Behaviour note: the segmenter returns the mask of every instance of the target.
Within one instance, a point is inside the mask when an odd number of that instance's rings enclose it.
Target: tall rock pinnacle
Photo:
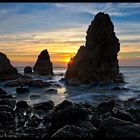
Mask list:
[[[114,30],[114,26],[108,14],[105,14],[101,12],[97,14],[89,27],[87,31],[86,41],[85,46],[81,46],[78,51],[74,58],[72,58],[70,62],[68,64],[68,68],[66,72],[65,79],[70,83],[77,83],[82,84],[89,83],[93,82],[106,83],[114,81],[118,78],[119,74],[119,67],[118,63],[117,54],[118,53],[120,49],[120,45],[119,40],[116,36]]]
[[[52,64],[50,60],[50,57],[47,50],[48,49],[44,50],[43,50],[38,57],[37,61],[33,68],[34,72],[35,72],[41,75],[53,75],[53,71]]]

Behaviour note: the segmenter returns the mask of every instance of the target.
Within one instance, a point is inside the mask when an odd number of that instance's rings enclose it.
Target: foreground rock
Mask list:
[[[62,138],[60,137],[65,137],[63,138],[67,137],[68,138],[73,137],[77,138],[75,137],[80,138],[82,138],[93,137],[93,133],[92,135],[93,131],[92,133],[89,129],[89,131],[81,128],[77,126],[71,125],[67,125],[57,131],[56,133],[51,136],[53,138],[58,137]]]
[[[138,137],[136,138],[140,137],[140,125],[138,124],[134,124],[130,122],[121,120],[113,117],[108,117],[110,118],[104,119],[101,123],[101,129],[104,129],[106,133],[106,137],[128,137],[126,138],[133,137]]]
[[[1,99],[8,98],[13,98],[13,96],[12,95],[8,95],[6,91],[1,88],[0,89],[0,97]]]
[[[18,78],[22,75],[18,74],[18,73],[17,69],[12,66],[9,59],[8,59],[6,55],[0,52],[0,80],[13,80]]]
[[[118,105],[115,100],[112,99],[101,103],[96,107],[95,107],[87,103],[78,103],[65,100],[61,103],[55,106],[54,102],[50,100],[45,102],[39,103],[32,106],[28,105],[26,101],[17,101],[15,112],[16,110],[17,131],[16,129],[17,134],[21,137],[28,136],[37,138],[58,137],[85,137],[97,137],[95,138],[104,137],[110,137],[108,138],[117,137],[140,137],[140,126],[139,121],[140,111],[136,110],[126,110]],[[0,110],[0,114],[2,111],[1,120],[12,120],[13,112],[11,108],[2,105]],[[4,107],[8,113],[3,112]],[[3,117],[4,114],[7,117]]]
[[[20,88],[16,88],[16,93],[25,93],[29,92],[29,89],[24,87],[18,87]]]
[[[53,71],[52,64],[50,60],[50,57],[47,50],[48,49],[44,50],[43,50],[38,57],[37,61],[33,68],[34,72],[39,74],[42,75],[53,75]]]
[[[70,84],[76,85],[90,83],[97,82],[101,83],[116,82],[124,82],[122,74],[119,74],[119,69],[117,55],[120,49],[120,45],[119,40],[116,36],[114,30],[114,26],[108,14],[105,14],[101,12],[97,14],[89,27],[87,31],[86,41],[85,46],[81,46],[74,58],[71,58],[70,62],[68,64],[68,68],[66,72],[65,78],[68,82]]]
[[[15,137],[16,129],[15,113],[14,109],[15,105],[15,100],[13,99],[1,99],[0,102],[0,137]]]

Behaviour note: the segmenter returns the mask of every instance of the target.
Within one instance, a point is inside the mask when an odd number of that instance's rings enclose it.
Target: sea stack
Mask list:
[[[12,66],[9,59],[8,59],[6,55],[1,52],[0,53],[0,80],[14,80],[20,77],[21,76],[18,72],[17,69]]]
[[[70,62],[68,64],[68,68],[66,72],[65,78],[68,82],[70,84],[85,84],[97,82],[100,83],[105,83],[117,81],[118,78],[122,79],[120,78],[118,61],[117,56],[118,53],[120,49],[120,45],[119,40],[116,36],[114,30],[114,26],[111,20],[109,15],[104,13],[100,12],[95,17],[91,24],[88,28],[87,33],[85,46],[81,46],[78,51],[74,58],[71,58]]]
[[[39,74],[42,75],[53,75],[52,61],[51,63],[50,58],[48,51],[46,50],[48,49],[44,50],[43,50],[38,57],[37,61],[34,66],[33,68],[34,72]]]

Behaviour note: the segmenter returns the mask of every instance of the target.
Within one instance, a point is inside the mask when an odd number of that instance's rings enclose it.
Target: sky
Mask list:
[[[10,60],[13,65],[16,66],[34,65],[40,52],[45,49],[47,49],[50,55],[50,58],[53,64],[53,67],[66,67],[68,62],[77,52],[80,46],[85,45],[85,41],[86,33],[88,27],[91,23],[95,16],[99,12],[104,12],[109,14],[114,25],[115,32],[120,41],[120,52],[118,53],[119,65],[122,66],[140,66],[140,3],[0,3],[0,52],[5,53]]]

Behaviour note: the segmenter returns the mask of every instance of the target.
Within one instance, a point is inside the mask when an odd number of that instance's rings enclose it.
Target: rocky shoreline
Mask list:
[[[140,105],[140,101],[134,99],[130,99],[124,102],[118,102],[114,99],[109,100],[101,103],[95,107],[91,104],[80,102],[81,103],[74,102],[67,100],[65,100],[61,103],[57,105],[51,100],[45,102],[34,104],[31,106],[25,101],[17,101],[13,97],[9,97],[3,96],[0,100],[0,137],[14,137],[19,138],[26,137],[43,138],[47,137],[50,138],[65,137],[63,138],[72,137],[82,138],[87,137],[91,138],[106,137],[112,138],[117,137],[140,137],[140,111],[139,107]],[[132,109],[132,103],[134,107]]]

